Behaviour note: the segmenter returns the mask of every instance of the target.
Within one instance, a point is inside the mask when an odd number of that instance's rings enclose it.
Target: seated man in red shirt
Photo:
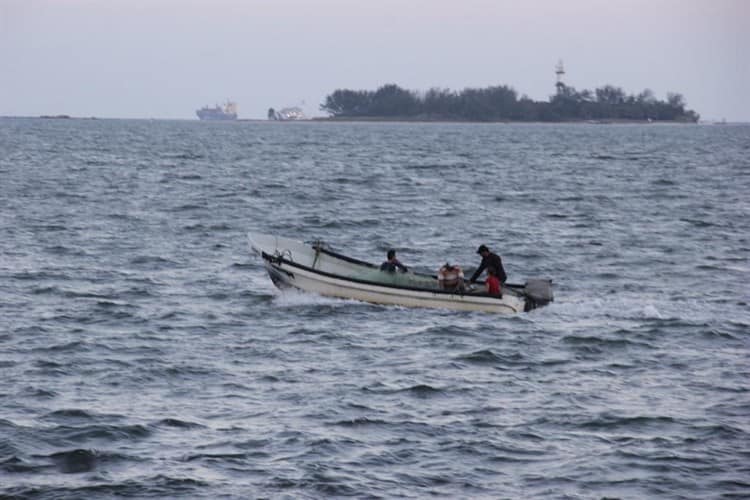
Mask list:
[[[497,270],[493,267],[488,267],[488,276],[485,282],[486,290],[488,294],[494,295],[502,297],[502,290],[500,281],[497,275]]]

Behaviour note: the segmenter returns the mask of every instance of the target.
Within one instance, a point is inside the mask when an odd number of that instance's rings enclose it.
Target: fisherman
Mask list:
[[[447,261],[438,271],[438,284],[441,289],[451,291],[458,291],[463,292],[465,288],[464,283],[464,274],[460,266],[452,265]]]
[[[504,270],[500,256],[494,253],[492,253],[486,245],[482,244],[478,248],[477,252],[482,258],[480,265],[470,279],[470,283],[475,283],[477,279],[485,269],[491,268],[495,270],[495,274],[502,285],[507,281],[507,276]]]
[[[488,276],[485,282],[486,292],[491,295],[502,297],[502,290],[500,280],[499,280],[494,267],[488,266],[487,270]]]
[[[407,267],[402,264],[396,257],[396,251],[393,249],[389,249],[387,253],[387,260],[382,263],[379,270],[387,272],[394,273],[398,270],[402,272],[406,272],[408,271]]]

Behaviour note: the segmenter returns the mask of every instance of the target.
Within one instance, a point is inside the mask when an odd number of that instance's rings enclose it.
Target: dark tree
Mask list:
[[[406,117],[416,115],[420,109],[420,102],[414,93],[405,90],[394,84],[388,84],[381,87],[372,95],[372,99],[369,111],[371,115],[386,117],[404,116]]]
[[[367,116],[370,111],[370,104],[372,100],[372,93],[367,91],[356,91],[339,89],[327,97],[325,103],[321,106],[321,110],[326,111],[334,116]]]
[[[621,88],[608,85],[595,89],[596,98],[597,102],[601,104],[616,105],[624,103],[626,98],[625,92]]]

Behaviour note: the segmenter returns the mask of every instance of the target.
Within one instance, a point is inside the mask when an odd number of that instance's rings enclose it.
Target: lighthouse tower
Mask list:
[[[555,71],[557,79],[556,80],[556,84],[557,94],[560,95],[564,92],[565,85],[562,80],[563,76],[565,72],[562,60],[559,60],[556,66],[556,71]]]

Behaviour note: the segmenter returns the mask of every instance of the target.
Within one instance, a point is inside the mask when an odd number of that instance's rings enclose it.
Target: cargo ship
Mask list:
[[[228,101],[222,106],[216,105],[213,107],[204,106],[203,108],[197,110],[196,113],[200,120],[237,120],[237,104],[234,102]]]

